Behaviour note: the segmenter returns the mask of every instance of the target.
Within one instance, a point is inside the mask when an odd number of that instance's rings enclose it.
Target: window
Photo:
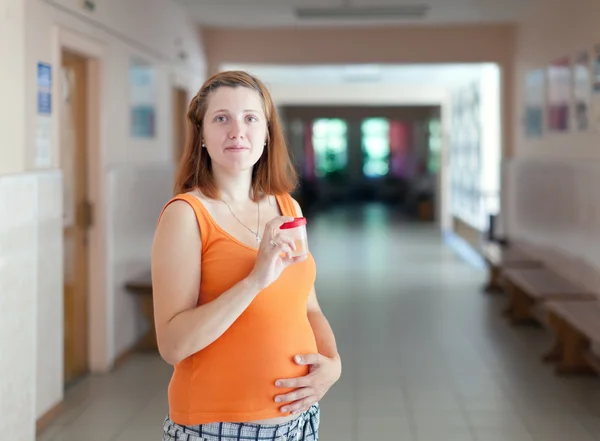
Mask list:
[[[318,119],[313,122],[312,131],[312,140],[315,157],[315,171],[317,176],[322,177],[333,174],[338,174],[345,171],[348,162],[347,153],[347,123],[341,119]]]
[[[481,162],[480,158],[482,121],[480,115],[480,95],[479,88],[474,85],[462,90],[453,97],[452,122],[452,133],[450,151],[450,164],[452,180],[452,214],[480,231],[484,230],[485,217],[481,200],[481,188],[480,184]]]
[[[363,121],[361,128],[362,135],[363,167],[363,174],[368,177],[372,178],[381,177],[387,175],[389,170],[390,143],[389,136],[389,123],[387,119],[381,118],[370,118]]]
[[[433,119],[429,121],[428,129],[429,137],[428,142],[429,146],[428,167],[429,174],[438,174],[440,167],[442,144],[442,127],[439,119]]]

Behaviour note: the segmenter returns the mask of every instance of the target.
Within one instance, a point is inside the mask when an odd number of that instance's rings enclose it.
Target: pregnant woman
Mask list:
[[[208,79],[191,102],[188,113],[188,139],[176,179],[176,196],[165,205],[158,222],[152,252],[152,276],[156,328],[160,355],[175,368],[168,389],[169,413],[164,422],[163,441],[240,441],[244,440],[317,441],[320,417],[319,401],[341,375],[341,362],[331,327],[320,309],[314,287],[317,266],[310,252],[297,256],[295,244],[279,227],[303,215],[299,205],[290,195],[296,181],[277,113],[269,93],[261,81],[245,72],[230,71],[219,73]]]

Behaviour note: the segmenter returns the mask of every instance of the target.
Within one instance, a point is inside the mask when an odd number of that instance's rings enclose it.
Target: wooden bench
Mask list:
[[[509,303],[505,313],[514,324],[536,321],[540,319],[535,313],[535,307],[548,301],[553,300],[586,301],[596,300],[596,296],[588,289],[572,282],[547,268],[511,268],[503,271],[503,279],[509,295]]]
[[[503,246],[497,243],[490,242],[485,244],[481,249],[482,255],[488,267],[489,271],[488,281],[484,288],[485,292],[498,292],[502,291],[502,270],[512,268],[538,268],[544,266],[542,261],[528,254],[520,248],[513,246]]]
[[[142,338],[137,346],[137,349],[152,351],[158,351],[153,309],[152,284],[150,270],[132,279],[126,283],[125,288],[128,292],[139,296],[140,300],[141,310],[148,323],[149,327],[148,331]]]
[[[548,317],[548,321],[555,337],[554,347],[543,357],[545,362],[557,362],[556,372],[560,374],[591,373],[600,373],[600,357],[592,351],[592,344],[600,345],[600,300],[582,302],[578,301],[548,301],[545,306]]]

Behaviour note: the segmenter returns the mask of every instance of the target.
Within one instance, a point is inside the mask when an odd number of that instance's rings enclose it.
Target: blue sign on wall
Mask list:
[[[52,109],[51,94],[50,92],[46,92],[38,91],[38,114],[49,115],[52,113]]]
[[[37,100],[38,104],[38,114],[43,115],[50,115],[52,112],[52,95],[51,91],[52,87],[52,70],[51,65],[39,62],[37,69],[37,74],[38,96]]]

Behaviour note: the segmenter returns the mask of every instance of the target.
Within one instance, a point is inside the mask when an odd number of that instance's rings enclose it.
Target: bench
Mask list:
[[[149,325],[149,329],[137,345],[137,349],[151,351],[157,351],[158,349],[155,326],[153,308],[152,285],[151,274],[149,270],[132,279],[126,283],[125,288],[128,292],[139,296],[140,300],[141,310]]]
[[[502,270],[512,268],[538,268],[543,266],[542,261],[530,255],[518,247],[512,246],[503,246],[497,243],[491,242],[486,244],[481,248],[482,255],[488,267],[489,271],[488,281],[484,288],[485,291],[490,293],[502,291]]]
[[[596,300],[595,294],[590,290],[573,282],[551,270],[545,268],[511,268],[503,271],[503,279],[509,295],[509,303],[505,313],[514,324],[525,323],[535,321],[540,321],[540,316],[536,312],[536,307],[550,300],[589,301]]]
[[[556,370],[557,374],[600,373],[600,357],[592,351],[592,345],[600,345],[600,300],[583,302],[579,301],[548,301],[545,306],[549,324],[554,334],[555,342],[553,348],[542,358],[546,362],[557,362]]]

